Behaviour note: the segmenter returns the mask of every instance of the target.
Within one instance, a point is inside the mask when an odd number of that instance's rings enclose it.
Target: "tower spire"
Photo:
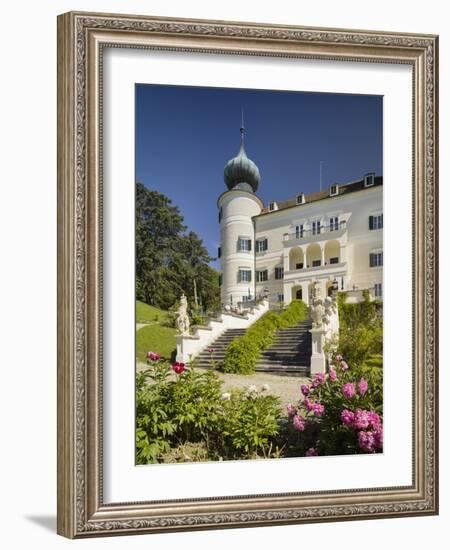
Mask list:
[[[241,149],[245,148],[244,147],[244,136],[245,132],[244,119],[244,110],[242,106],[241,107],[241,125],[240,129],[241,141]]]

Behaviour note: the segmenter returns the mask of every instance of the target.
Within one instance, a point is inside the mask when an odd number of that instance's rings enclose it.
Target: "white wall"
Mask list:
[[[279,1],[275,3],[232,0],[221,2],[162,0],[143,2],[136,0],[69,0],[38,2],[19,0],[3,4],[1,43],[2,58],[1,115],[2,186],[0,206],[1,264],[0,278],[2,392],[0,402],[2,423],[1,486],[2,547],[50,550],[56,548],[145,548],[199,550],[213,547],[219,549],[266,549],[281,546],[345,549],[364,547],[368,550],[392,547],[400,539],[403,547],[413,550],[431,546],[444,547],[450,518],[449,472],[445,465],[449,463],[448,408],[443,406],[441,413],[441,516],[437,517],[352,522],[117,538],[70,542],[54,535],[56,500],[56,200],[56,14],[75,9],[299,24],[303,25],[379,29],[397,31],[441,33],[441,65],[447,67],[450,53],[450,34],[445,3],[438,0],[399,2],[379,0],[374,7],[357,0],[304,2]],[[442,69],[440,110],[441,182],[450,180],[450,162],[445,154],[450,147],[450,74]],[[443,301],[441,327],[443,336],[448,334],[449,287],[444,280],[440,290]],[[450,232],[442,231],[440,263],[445,273],[449,270]],[[450,201],[450,185],[441,186],[441,215],[444,224]],[[443,393],[450,385],[450,372],[446,365],[446,350],[442,349],[441,385]]]

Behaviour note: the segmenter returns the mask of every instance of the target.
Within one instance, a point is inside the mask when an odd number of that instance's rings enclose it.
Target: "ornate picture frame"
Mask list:
[[[438,231],[438,37],[432,35],[295,27],[278,25],[71,12],[58,17],[58,534],[71,538],[95,536],[349,520],[438,514],[438,509]],[[402,64],[411,65],[413,77],[413,152],[412,156],[413,246],[413,320],[412,365],[413,419],[412,485],[408,486],[252,495],[169,501],[153,500],[150,493],[146,502],[105,503],[103,498],[102,393],[102,325],[103,321],[102,206],[103,167],[102,146],[102,100],[103,50],[108,47],[228,54]]]

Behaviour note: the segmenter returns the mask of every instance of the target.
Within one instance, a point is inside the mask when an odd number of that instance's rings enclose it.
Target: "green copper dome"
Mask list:
[[[234,189],[240,189],[252,192],[256,192],[260,181],[260,175],[258,167],[252,160],[247,157],[244,146],[244,128],[241,126],[241,145],[238,155],[229,161],[224,168],[224,180],[229,190]]]

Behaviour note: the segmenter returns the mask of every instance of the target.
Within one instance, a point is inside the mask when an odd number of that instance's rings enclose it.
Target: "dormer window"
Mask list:
[[[338,185],[336,184],[334,184],[330,186],[330,196],[334,196],[338,195]]]
[[[302,193],[301,193],[297,195],[296,200],[296,204],[299,205],[304,204],[305,202],[305,195]]]
[[[371,172],[373,173],[369,173],[364,176],[364,187],[370,187],[374,185],[375,181],[375,173]]]
[[[277,203],[275,201],[271,201],[270,203],[269,201],[269,210],[270,212],[275,211],[278,209]]]

